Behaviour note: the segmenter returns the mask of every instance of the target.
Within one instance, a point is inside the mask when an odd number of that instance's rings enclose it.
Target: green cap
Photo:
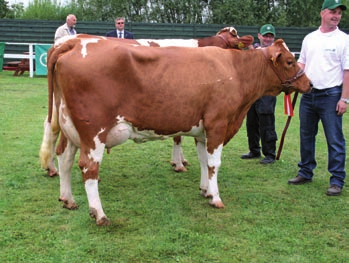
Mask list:
[[[322,6],[322,9],[320,10],[329,9],[334,9],[338,7],[340,7],[342,10],[346,10],[347,8],[345,4],[344,4],[342,0],[324,0],[324,2]]]
[[[260,34],[262,35],[266,35],[264,34],[270,33],[274,35],[274,36],[276,35],[275,32],[275,28],[270,24],[267,24],[263,25],[260,29]]]

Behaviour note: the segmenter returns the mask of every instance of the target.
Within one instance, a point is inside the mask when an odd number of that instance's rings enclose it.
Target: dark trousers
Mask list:
[[[318,133],[318,129],[319,121],[321,121],[326,139],[328,151],[328,170],[331,175],[330,180],[330,185],[336,185],[340,187],[344,187],[344,181],[346,177],[345,165],[346,159],[346,142],[344,137],[342,124],[343,120],[342,115],[338,115],[336,109],[337,104],[341,97],[342,90],[342,86],[335,87],[323,90],[316,90],[315,88],[308,94],[303,94],[301,99],[299,112],[300,118],[300,144],[301,160],[298,165],[300,169],[298,173],[304,178],[311,179],[314,175],[313,171],[317,166],[315,150],[316,148],[316,137]]]
[[[264,96],[259,99],[252,105],[247,114],[246,124],[248,140],[249,148],[250,152],[255,154],[259,154],[261,150],[264,156],[270,156],[275,159],[276,153],[276,147],[277,135],[275,129],[275,115],[276,97],[272,96]],[[260,146],[260,140],[262,146]]]

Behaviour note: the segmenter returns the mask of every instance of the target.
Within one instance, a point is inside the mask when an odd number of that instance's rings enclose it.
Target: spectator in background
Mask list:
[[[106,33],[106,37],[112,37],[130,39],[134,39],[133,33],[132,33],[128,31],[124,30],[125,21],[123,17],[119,17],[115,19],[115,24],[116,30],[113,30]]]
[[[315,31],[310,33],[304,38],[298,63],[305,72],[313,84],[313,88],[310,94],[303,94],[301,98],[299,111],[300,125],[300,161],[298,164],[299,170],[296,177],[288,181],[289,184],[298,185],[312,182],[312,180],[317,163],[315,158],[316,140],[319,122],[321,121],[327,143],[328,153],[328,163],[327,167],[328,171],[331,175],[330,180],[330,186],[327,191],[327,196],[335,196],[340,195],[345,182],[346,174],[345,168],[346,156],[346,142],[344,137],[342,124],[343,120],[343,115],[347,110],[347,105],[349,101],[349,46],[348,35],[344,32],[338,29],[338,25],[341,21],[342,13],[347,8],[343,0],[325,0],[320,12],[321,20],[321,26]]]
[[[77,20],[75,16],[76,15],[70,14],[66,17],[66,23],[63,25],[57,28],[54,39],[56,42],[56,40],[65,36],[74,35],[76,34],[75,27]]]
[[[254,103],[252,105],[247,114],[246,121],[246,125],[248,141],[249,151],[248,153],[241,156],[241,159],[253,159],[261,157],[261,148],[265,158],[260,161],[261,164],[271,164],[275,162],[276,154],[276,147],[277,135],[275,129],[275,116],[276,96],[263,96]],[[254,48],[262,47],[263,48],[272,45],[275,39],[275,28],[270,24],[266,24],[261,27],[258,36],[260,43],[255,43]],[[260,140],[261,141],[262,149],[260,145]]]

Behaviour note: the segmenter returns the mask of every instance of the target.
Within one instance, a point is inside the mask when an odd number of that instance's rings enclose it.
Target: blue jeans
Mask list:
[[[346,153],[346,145],[342,127],[342,116],[337,115],[336,106],[341,97],[342,87],[340,86],[335,87],[323,90],[319,90],[313,89],[310,93],[302,95],[299,112],[300,122],[300,148],[301,160],[298,164],[300,169],[298,174],[307,179],[312,179],[314,170],[317,164],[315,158],[316,136],[318,132],[318,125],[320,120],[321,120],[326,138],[328,151],[328,170],[331,175],[330,180],[330,185],[336,185],[340,187],[344,187],[344,182],[346,175],[345,169]]]

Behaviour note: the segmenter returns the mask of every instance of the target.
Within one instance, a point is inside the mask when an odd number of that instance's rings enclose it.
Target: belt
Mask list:
[[[321,92],[325,92],[332,89],[337,88],[342,88],[342,85],[338,85],[340,86],[335,86],[330,88],[322,89],[312,88],[312,92],[317,93]]]

